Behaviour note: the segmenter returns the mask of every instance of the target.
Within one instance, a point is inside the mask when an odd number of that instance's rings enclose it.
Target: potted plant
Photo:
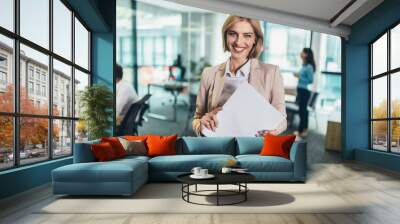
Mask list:
[[[97,139],[103,137],[110,136],[109,130],[112,125],[112,117],[113,113],[112,109],[113,105],[113,95],[109,88],[104,85],[100,84],[96,84],[87,87],[79,93],[79,104],[81,111],[81,118],[83,122],[81,120],[80,124],[84,124],[87,128],[88,136],[89,140]]]

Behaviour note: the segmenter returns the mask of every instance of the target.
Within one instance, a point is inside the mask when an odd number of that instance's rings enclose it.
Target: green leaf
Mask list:
[[[85,120],[88,129],[89,135],[89,139],[96,139],[110,135],[106,130],[112,126],[113,104],[113,95],[111,91],[105,85],[101,84],[96,84],[89,87],[87,87],[79,93],[80,98],[79,105],[82,111],[81,119]]]

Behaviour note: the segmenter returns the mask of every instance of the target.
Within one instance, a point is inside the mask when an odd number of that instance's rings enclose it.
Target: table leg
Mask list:
[[[195,192],[197,192],[198,191],[197,184],[195,184]]]
[[[187,196],[187,201],[190,202],[189,200],[190,190],[190,184],[188,184],[187,187],[187,193],[188,191]]]
[[[247,194],[248,190],[247,187],[247,183],[245,183],[245,201],[247,201]]]
[[[217,184],[217,206],[219,206],[219,184]]]

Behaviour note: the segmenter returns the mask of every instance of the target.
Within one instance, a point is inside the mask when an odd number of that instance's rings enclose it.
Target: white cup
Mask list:
[[[208,174],[208,169],[201,169],[200,172],[200,176],[207,176]]]
[[[227,167],[222,167],[222,168],[221,172],[224,173],[229,173],[233,170],[231,168]]]
[[[191,172],[195,175],[199,176],[200,175],[201,175],[200,171],[202,170],[202,167],[196,167],[192,168]]]

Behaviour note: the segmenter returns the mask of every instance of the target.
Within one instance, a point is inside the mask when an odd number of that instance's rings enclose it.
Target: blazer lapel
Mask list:
[[[249,84],[252,85],[263,97],[265,94],[264,82],[263,78],[262,71],[261,71],[259,63],[257,59],[252,59],[251,62],[251,70],[249,76]]]
[[[211,110],[217,107],[218,105],[219,99],[221,95],[225,80],[224,74],[225,70],[226,62],[222,64],[221,64],[216,74],[215,80],[214,81],[214,85],[211,103]]]

